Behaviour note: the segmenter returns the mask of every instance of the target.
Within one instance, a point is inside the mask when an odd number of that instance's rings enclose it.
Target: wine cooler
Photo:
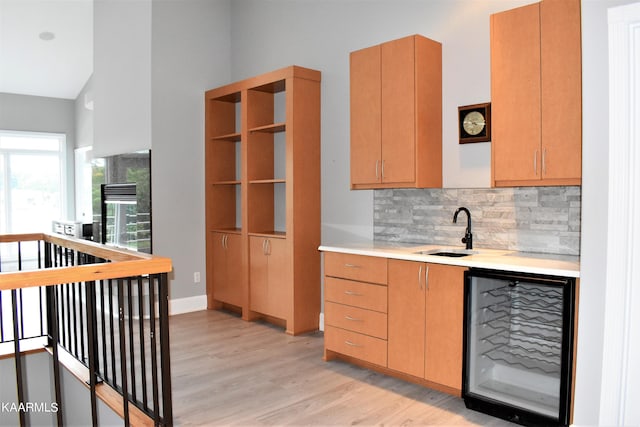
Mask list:
[[[570,421],[573,355],[575,296],[575,279],[571,278],[506,272],[470,268],[465,275],[465,311],[464,334],[463,395],[466,407],[521,424],[532,426],[568,425]]]

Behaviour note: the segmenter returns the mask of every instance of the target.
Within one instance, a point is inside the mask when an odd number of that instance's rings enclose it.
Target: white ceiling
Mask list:
[[[0,93],[12,93],[70,99],[75,99],[91,75],[93,66],[93,0],[0,0]],[[44,41],[38,36],[43,32],[52,32],[55,36],[54,40]]]

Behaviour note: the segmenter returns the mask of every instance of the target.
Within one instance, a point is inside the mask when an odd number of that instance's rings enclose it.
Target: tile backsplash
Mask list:
[[[579,186],[561,187],[530,187],[475,189],[387,189],[374,191],[374,240],[461,246],[467,220],[464,212],[459,213],[457,225],[451,222],[456,209],[463,205],[471,211],[474,248],[491,248],[555,254],[578,255],[580,250],[581,190]]]

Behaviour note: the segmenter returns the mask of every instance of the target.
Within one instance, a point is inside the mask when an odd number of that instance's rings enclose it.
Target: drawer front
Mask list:
[[[329,276],[387,285],[387,258],[365,256],[330,252],[325,252],[325,275]]]
[[[325,348],[330,350],[382,366],[387,366],[387,341],[354,332],[348,331],[330,326],[326,326],[324,334],[325,344]]]
[[[383,339],[387,339],[387,314],[363,309],[330,302],[325,302],[325,323],[329,325]]]
[[[387,313],[387,287],[379,285],[365,283],[331,277],[325,277],[325,300],[328,301],[362,308],[380,312]]]

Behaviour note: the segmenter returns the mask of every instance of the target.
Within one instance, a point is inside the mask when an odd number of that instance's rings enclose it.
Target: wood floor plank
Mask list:
[[[272,426],[297,426],[301,425],[322,426],[362,425],[407,426],[432,425],[467,426],[512,426],[508,422],[466,409],[462,399],[384,375],[337,360],[329,362],[323,361],[323,337],[321,333],[293,337],[284,333],[282,328],[258,322],[246,322],[233,314],[217,311],[202,311],[170,317],[174,423],[179,426],[199,425]]]

